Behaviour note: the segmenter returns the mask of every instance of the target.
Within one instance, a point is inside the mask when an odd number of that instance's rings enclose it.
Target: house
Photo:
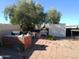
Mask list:
[[[79,36],[79,25],[73,25],[67,26],[64,24],[45,24],[48,29],[49,27],[49,35],[55,36],[58,37],[66,37]],[[1,36],[2,35],[8,33],[11,31],[16,30],[20,30],[19,26],[15,25],[7,24],[0,24],[0,38]]]
[[[66,26],[66,37],[70,37],[79,36],[79,25],[73,25],[69,26]]]
[[[66,25],[64,24],[46,24],[46,27],[49,28],[49,35],[51,35],[57,37],[66,37]]]
[[[49,35],[51,35],[57,37],[72,37],[79,36],[79,25],[71,25],[67,26],[64,24],[46,24],[46,25],[49,29]]]

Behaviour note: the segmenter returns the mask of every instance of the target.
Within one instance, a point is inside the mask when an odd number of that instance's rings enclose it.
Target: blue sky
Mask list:
[[[48,9],[52,8],[56,9],[60,12],[61,12],[62,15],[60,23],[64,23],[68,25],[79,25],[79,9],[78,4],[79,6],[79,0],[35,0],[37,4],[38,3],[39,3],[44,7],[45,11],[45,12],[49,10]],[[16,0],[0,0],[0,23],[9,23],[9,21],[6,21],[3,14],[4,8],[8,5],[15,4],[16,2]]]

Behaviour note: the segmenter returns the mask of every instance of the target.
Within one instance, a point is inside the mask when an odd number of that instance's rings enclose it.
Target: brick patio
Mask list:
[[[0,50],[0,55],[5,55],[3,56],[7,55],[10,55],[12,58],[9,59],[18,59],[16,58],[20,59],[24,59],[25,58],[26,59],[79,59],[79,40],[61,40],[53,41],[41,39],[39,39],[32,47],[28,49],[24,52],[19,55],[18,55],[17,51],[6,49],[8,50],[3,49],[5,50],[1,49]],[[23,57],[24,57],[24,58],[20,58]]]

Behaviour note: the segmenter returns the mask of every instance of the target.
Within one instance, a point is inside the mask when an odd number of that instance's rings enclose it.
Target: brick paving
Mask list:
[[[59,40],[55,41],[43,40],[38,40],[36,43],[37,45],[42,46],[43,45],[47,47],[43,47],[45,48],[43,50],[39,49],[40,50],[35,50],[29,58],[30,59],[79,59],[79,41],[77,40],[78,41],[66,40]],[[41,46],[41,48],[42,48],[42,47]]]
[[[12,57],[9,59],[79,59],[79,40],[59,40],[53,41],[41,39],[39,39],[33,46],[25,51],[18,55],[18,52],[13,50],[7,49],[0,49],[0,55],[5,55],[3,56],[7,55]]]

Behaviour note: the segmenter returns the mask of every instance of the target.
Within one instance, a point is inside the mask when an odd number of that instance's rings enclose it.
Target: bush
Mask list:
[[[47,37],[48,40],[53,40],[53,36],[49,35]]]
[[[48,35],[47,38],[49,40],[54,40],[54,36],[50,35]]]

